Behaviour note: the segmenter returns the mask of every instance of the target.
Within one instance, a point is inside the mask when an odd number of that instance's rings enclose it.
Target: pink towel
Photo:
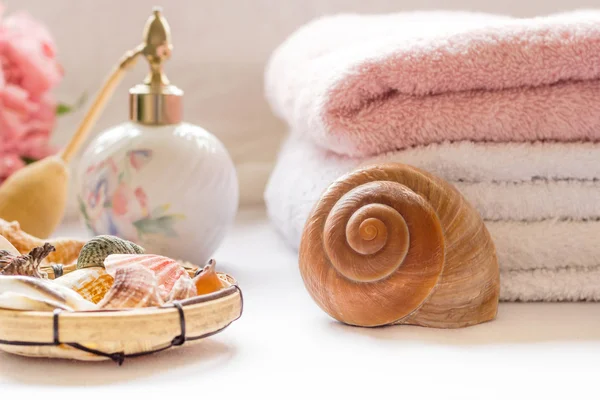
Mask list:
[[[503,142],[600,140],[600,11],[583,10],[529,19],[465,12],[419,12],[388,15],[343,15],[319,19],[298,30],[275,51],[268,65],[266,76],[266,94],[275,112],[297,131],[306,132],[318,144],[337,153],[358,156],[374,155],[413,146],[450,141]]]

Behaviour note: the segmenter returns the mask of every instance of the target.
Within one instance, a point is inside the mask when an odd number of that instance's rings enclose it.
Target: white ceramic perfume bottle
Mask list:
[[[182,121],[182,91],[169,83],[162,69],[162,63],[170,54],[170,45],[161,53],[163,57],[147,56],[152,71],[143,83],[130,89],[130,121],[107,130],[99,135],[84,152],[78,170],[78,198],[81,217],[89,230],[93,235],[108,234],[128,239],[145,247],[147,253],[159,254],[202,265],[212,256],[232,224],[238,207],[238,182],[234,165],[224,146],[214,135],[199,127]],[[147,29],[164,29],[164,40],[161,45],[170,43],[168,25],[159,15]]]

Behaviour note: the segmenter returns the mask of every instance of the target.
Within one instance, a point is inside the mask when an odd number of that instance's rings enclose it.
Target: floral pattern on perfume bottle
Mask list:
[[[133,184],[135,174],[142,170],[152,159],[152,149],[135,149],[127,151],[120,162],[115,161],[114,155],[87,168],[85,172],[87,182],[78,199],[81,213],[88,228],[96,235],[107,233],[127,239],[135,242],[143,240],[148,236],[157,236],[176,237],[175,223],[185,218],[182,214],[169,213],[170,203],[153,206],[144,188]]]

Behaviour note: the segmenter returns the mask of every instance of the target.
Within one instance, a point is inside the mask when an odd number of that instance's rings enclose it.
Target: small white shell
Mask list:
[[[114,283],[114,278],[106,272],[106,270],[102,267],[88,267],[70,272],[54,280],[53,282],[73,290],[79,294],[85,299],[95,303],[100,302]]]
[[[36,298],[30,297],[26,295],[14,292],[7,292],[0,294],[0,308],[17,310],[38,311],[52,311],[56,309],[74,311],[73,309],[57,301],[51,300],[52,299]]]
[[[177,281],[170,292],[168,297],[167,302],[171,302],[177,300],[182,300],[193,297],[197,296],[197,291],[196,286],[193,280],[187,274],[181,276]]]
[[[48,311],[58,308],[71,311],[97,309],[96,305],[86,300],[76,292],[51,281],[38,278],[23,276],[0,276],[0,308],[37,311]]]

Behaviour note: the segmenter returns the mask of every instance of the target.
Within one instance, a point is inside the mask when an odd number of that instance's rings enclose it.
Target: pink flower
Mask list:
[[[38,159],[48,156],[55,151],[49,144],[50,135],[55,125],[56,111],[56,103],[50,92],[62,79],[62,70],[55,57],[56,48],[51,36],[46,28],[26,13],[20,12],[2,19],[3,8],[0,4],[0,183],[15,171],[24,165],[23,158]]]

